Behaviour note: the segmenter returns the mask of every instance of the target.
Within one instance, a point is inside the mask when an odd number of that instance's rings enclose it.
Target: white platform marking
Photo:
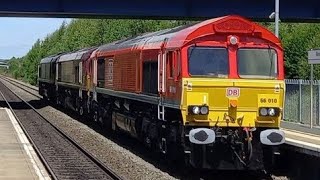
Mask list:
[[[22,143],[23,147],[29,158],[32,164],[34,169],[40,180],[47,180],[51,179],[48,175],[36,153],[22,129],[17,121],[14,116],[12,112],[7,108],[2,108],[0,109],[5,109],[11,122],[12,123],[14,128],[16,131],[21,143]],[[40,166],[42,167],[39,167]]]

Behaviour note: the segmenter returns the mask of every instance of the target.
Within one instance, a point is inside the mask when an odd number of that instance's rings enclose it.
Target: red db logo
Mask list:
[[[226,92],[226,96],[229,97],[239,97],[240,95],[240,88],[227,88]]]

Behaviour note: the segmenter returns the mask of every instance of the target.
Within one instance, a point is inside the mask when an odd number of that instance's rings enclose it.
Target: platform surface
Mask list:
[[[50,179],[45,169],[27,138],[10,110],[5,108],[0,108],[0,179],[21,179],[25,180],[34,179]]]
[[[290,148],[300,152],[303,153],[320,157],[320,137],[319,135],[307,133],[290,129],[286,129],[282,128],[283,131],[284,129],[286,140],[286,144],[292,147],[290,147]]]

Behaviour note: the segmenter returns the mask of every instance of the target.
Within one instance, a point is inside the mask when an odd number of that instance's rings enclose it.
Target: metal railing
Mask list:
[[[313,92],[311,96],[311,80],[293,79],[285,79],[286,86],[284,115],[283,117],[284,121],[288,121],[298,123],[314,126],[320,126],[320,108],[319,104],[320,96],[320,80],[313,81]],[[311,97],[312,99],[312,109],[311,106]],[[312,117],[310,116],[312,111]]]

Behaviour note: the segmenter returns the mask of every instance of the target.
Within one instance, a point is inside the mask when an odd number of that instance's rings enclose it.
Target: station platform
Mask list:
[[[38,157],[35,151],[30,143],[10,110],[6,108],[0,108],[0,179],[21,179],[25,180],[34,179],[50,179],[49,175]]]
[[[293,124],[283,123],[281,127],[281,129],[285,132],[286,140],[286,148],[290,148],[290,149],[301,153],[310,155],[318,157],[320,157],[320,134],[319,134],[317,129],[307,129],[309,128],[302,125]]]

